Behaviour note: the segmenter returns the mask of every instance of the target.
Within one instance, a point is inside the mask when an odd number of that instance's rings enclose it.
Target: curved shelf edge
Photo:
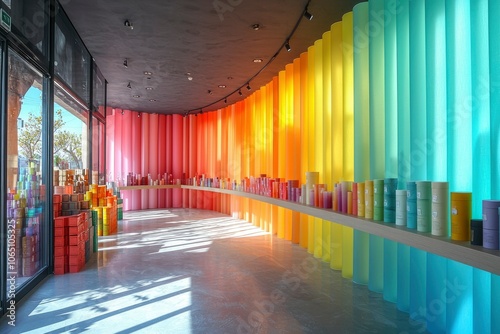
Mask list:
[[[181,188],[185,189],[201,191],[208,191],[242,197],[278,206],[355,229],[364,232],[381,237],[413,247],[487,271],[500,276],[500,251],[487,249],[480,246],[470,245],[469,241],[454,241],[449,238],[434,236],[429,233],[423,233],[415,230],[389,223],[379,222],[341,213],[335,212],[329,209],[322,209],[302,204],[255,194],[232,190],[206,187],[188,186],[182,185]]]
[[[125,186],[117,187],[120,191],[125,190],[142,190],[161,189],[166,189],[177,188],[181,188],[181,186],[179,185],[140,185],[136,186]]]

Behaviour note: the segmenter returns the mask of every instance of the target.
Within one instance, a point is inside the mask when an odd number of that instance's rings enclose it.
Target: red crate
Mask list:
[[[58,218],[54,218],[54,225],[56,228],[60,228],[68,226],[67,225],[67,217],[56,217]]]
[[[81,260],[79,255],[75,255],[75,256],[70,255],[69,258],[69,265],[72,266],[79,266],[81,264]]]
[[[54,256],[56,257],[63,256],[67,255],[67,250],[66,246],[58,246],[54,247]]]
[[[75,255],[79,255],[81,252],[81,247],[78,245],[74,246],[69,246],[68,249],[68,253],[70,256]]]
[[[64,275],[66,272],[64,267],[54,267],[54,275]]]
[[[66,236],[62,236],[64,237],[55,237],[54,239],[54,243],[55,247],[61,247],[66,246],[68,241]]]
[[[80,271],[81,267],[80,265],[75,265],[71,266],[70,264],[69,269],[69,273],[78,273]]]
[[[58,194],[54,194],[53,197],[53,203],[61,203],[62,201],[62,195]]]
[[[63,227],[57,227],[55,228],[54,229],[54,237],[64,237],[67,233],[67,229]]]
[[[72,215],[67,217],[68,221],[67,223],[69,227],[74,227],[78,226],[81,222],[81,220],[80,215]]]
[[[68,242],[69,245],[72,246],[77,246],[79,244],[80,240],[80,236],[78,235],[69,235]]]
[[[63,255],[65,256],[58,256],[54,257],[54,268],[59,267],[63,267],[63,269],[66,263],[67,265],[67,256]]]

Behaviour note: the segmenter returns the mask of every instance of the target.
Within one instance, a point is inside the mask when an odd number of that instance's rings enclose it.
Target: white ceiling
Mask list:
[[[353,0],[311,0],[307,10],[315,16],[310,22],[302,16],[308,0],[183,0],[72,0],[60,2],[108,82],[108,106],[144,112],[159,113],[184,113],[190,110],[213,110],[225,106],[224,99],[230,104],[251,94],[254,90],[267,83],[313,43],[359,1]],[[287,52],[282,46],[301,17],[300,22],[290,41],[291,51]],[[245,87],[250,78],[251,91],[242,88],[243,96],[236,93],[241,86]],[[263,70],[262,69],[279,50],[277,57]],[[253,24],[260,24],[259,31],[252,28]],[[124,25],[128,19],[134,29]],[[263,63],[253,63],[256,58],[262,59]],[[143,75],[145,71],[153,72],[151,76]],[[188,72],[194,80],[187,80]],[[127,58],[128,67],[122,65]]]

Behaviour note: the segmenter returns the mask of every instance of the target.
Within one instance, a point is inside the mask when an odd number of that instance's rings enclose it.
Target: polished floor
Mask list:
[[[299,246],[266,233],[249,223],[214,212],[200,210],[174,209],[128,212],[120,224],[118,235],[100,238],[98,252],[80,273],[48,277],[16,307],[16,327],[9,326],[5,317],[0,321],[0,333],[229,333],[423,333],[422,327],[410,322],[407,314],[397,310],[395,304],[384,301],[381,294],[370,292],[366,286],[357,285],[341,277],[341,273],[330,269],[328,264],[314,258]]]

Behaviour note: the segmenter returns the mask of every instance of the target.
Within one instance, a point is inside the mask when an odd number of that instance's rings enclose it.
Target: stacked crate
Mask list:
[[[56,217],[54,220],[54,245],[54,274],[59,275],[67,273],[75,273],[80,271],[86,262],[86,243],[89,237],[88,221],[88,212],[83,212],[77,215]]]

